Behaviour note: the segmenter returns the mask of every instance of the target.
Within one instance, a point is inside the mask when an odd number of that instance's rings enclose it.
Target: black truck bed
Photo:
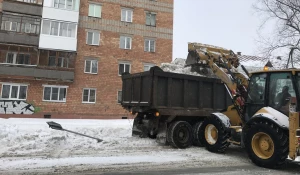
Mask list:
[[[122,75],[122,80],[123,84],[122,89],[122,106],[129,111],[136,112],[158,112],[162,115],[189,116],[208,116],[213,112],[225,109],[227,106],[232,104],[231,99],[223,83],[218,79],[181,74],[166,72],[162,71],[159,67],[152,67],[150,71],[139,73]]]

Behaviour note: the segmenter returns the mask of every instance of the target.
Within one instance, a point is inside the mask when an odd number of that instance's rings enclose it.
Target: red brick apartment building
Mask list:
[[[151,66],[158,65],[163,62],[170,62],[172,58],[173,16],[173,0],[0,0],[0,93],[0,117],[36,117],[41,118],[45,117],[60,118],[120,118],[129,114],[118,103],[121,97],[122,82],[120,74],[124,72],[136,73],[148,70]]]

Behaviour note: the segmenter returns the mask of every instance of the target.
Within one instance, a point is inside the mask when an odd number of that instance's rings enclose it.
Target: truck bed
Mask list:
[[[140,73],[122,75],[122,105],[126,110],[134,112],[158,112],[162,115],[181,116],[209,116],[212,112],[224,110],[227,106],[232,104],[231,99],[223,83],[219,79],[196,76],[181,74],[166,72],[162,71],[159,67],[153,67],[148,71]]]

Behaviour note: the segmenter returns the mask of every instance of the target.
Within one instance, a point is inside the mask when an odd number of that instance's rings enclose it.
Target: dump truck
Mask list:
[[[197,43],[189,43],[186,65],[191,67],[196,71],[203,67],[208,67],[219,79],[191,76],[164,72],[158,68],[153,68],[148,72],[123,75],[123,97],[122,106],[131,113],[137,115],[134,120],[133,129],[133,135],[144,137],[156,138],[159,143],[167,143],[177,148],[186,148],[192,145],[203,146],[210,151],[224,153],[230,144],[238,145],[246,149],[249,157],[256,165],[269,168],[277,168],[282,166],[288,157],[294,161],[300,154],[300,122],[299,118],[300,104],[300,69],[266,70],[250,73],[243,67],[245,74],[235,70],[239,63],[239,59],[233,51],[218,47],[214,47]]]

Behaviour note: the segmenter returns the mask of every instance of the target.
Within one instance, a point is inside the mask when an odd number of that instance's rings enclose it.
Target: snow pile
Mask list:
[[[37,174],[77,174],[77,172],[88,172],[95,171],[97,175],[101,172],[117,171],[120,172],[125,171],[129,172],[148,169],[152,170],[154,166],[156,170],[168,168],[170,169],[175,168],[223,166],[241,165],[241,166],[250,164],[246,154],[241,148],[234,146],[228,149],[226,154],[214,154],[206,150],[205,148],[193,147],[186,149],[175,149],[166,145],[159,145],[155,140],[147,138],[131,137],[132,125],[133,120],[105,120],[61,119],[0,119],[0,174]],[[50,129],[46,123],[48,121],[53,121],[61,124],[63,128],[96,137],[105,140],[99,143],[95,140],[66,132]]]
[[[168,72],[176,73],[180,74],[184,74],[198,76],[204,76],[202,75],[201,75],[196,72],[192,72],[191,68],[190,66],[186,67],[185,64],[185,59],[180,58],[176,58],[175,60],[170,63],[162,63],[160,67],[163,71]]]
[[[186,66],[185,63],[186,59],[181,58],[177,58],[170,63],[162,63],[160,67],[163,71],[168,72],[176,73],[181,74],[192,75],[196,76],[209,77],[217,78],[213,73],[210,68],[199,68],[200,72],[200,73],[197,73],[197,72],[193,70],[192,66]],[[202,71],[204,73],[201,73]]]
[[[86,170],[99,170],[103,171],[120,169],[130,167],[134,170],[147,167],[150,169],[154,167],[159,168],[191,166],[209,166],[217,164],[220,166],[228,164],[235,164],[242,161],[239,159],[233,159],[226,155],[212,154],[204,149],[195,147],[183,150],[175,149],[166,145],[159,145],[154,139],[133,137],[131,136],[133,120],[103,120],[49,119],[0,119],[1,124],[0,127],[0,174],[10,174],[13,172],[27,172],[30,174],[34,173],[46,172],[51,173],[59,171],[66,172],[78,172]],[[105,140],[99,143],[95,140],[63,131],[54,130],[48,127],[46,121],[53,121],[61,124],[63,128],[99,138]],[[241,162],[248,163],[247,159]]]

